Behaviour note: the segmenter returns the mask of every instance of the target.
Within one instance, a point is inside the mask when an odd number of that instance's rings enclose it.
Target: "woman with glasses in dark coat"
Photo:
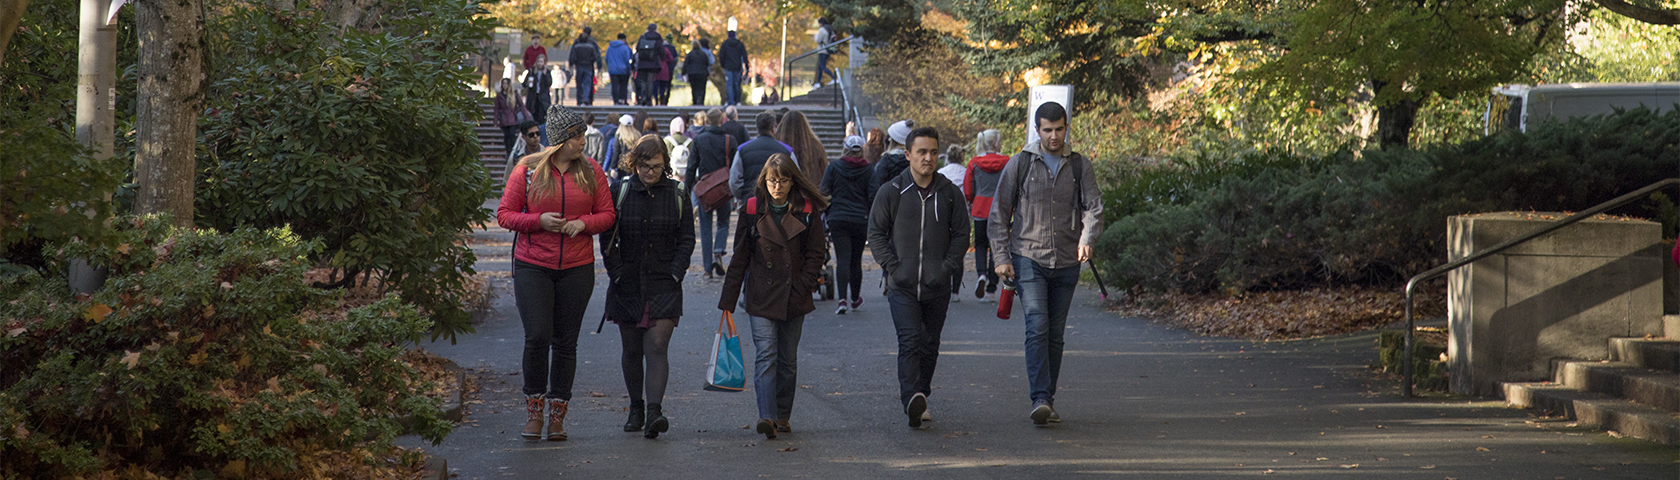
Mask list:
[[[610,279],[606,300],[607,317],[618,326],[621,334],[623,375],[631,400],[630,413],[624,431],[643,431],[645,438],[651,439],[668,430],[669,422],[663,414],[662,403],[669,376],[668,345],[683,309],[682,280],[688,269],[695,244],[692,206],[680,185],[674,180],[664,140],[650,133],[639,138],[619,168],[631,175],[623,179],[613,193],[618,223],[602,242],[602,257]]]

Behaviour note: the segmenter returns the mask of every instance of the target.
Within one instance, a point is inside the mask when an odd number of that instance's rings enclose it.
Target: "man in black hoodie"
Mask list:
[[[595,73],[601,65],[601,52],[599,46],[591,39],[592,28],[587,26],[582,29],[582,33],[574,42],[571,48],[568,62],[573,70],[577,88],[576,100],[579,106],[592,105],[594,96],[594,83]]]
[[[750,61],[744,43],[737,38],[737,32],[732,30],[728,34],[728,39],[722,42],[717,53],[718,61],[725,72],[726,84],[724,90],[724,106],[741,105],[741,84],[743,72],[750,70]]]
[[[637,94],[637,105],[652,106],[657,93],[657,82],[655,78],[661,69],[661,63],[668,61],[663,38],[657,31],[657,24],[649,24],[647,30],[639,39],[636,44],[635,55]]]
[[[876,193],[870,213],[868,239],[873,256],[887,274],[888,300],[898,339],[898,364],[901,399],[910,427],[919,427],[931,418],[927,411],[927,397],[931,392],[931,380],[936,366],[941,335],[950,302],[952,273],[961,271],[970,233],[966,202],[960,189],[942,175],[936,174],[939,143],[937,130],[925,126],[907,134],[909,167],[897,177],[882,185]]]

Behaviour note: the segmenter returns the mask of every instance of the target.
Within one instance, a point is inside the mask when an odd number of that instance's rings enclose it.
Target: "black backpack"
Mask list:
[[[659,61],[659,41],[655,39],[643,37],[638,41],[636,54],[639,62],[655,62]]]

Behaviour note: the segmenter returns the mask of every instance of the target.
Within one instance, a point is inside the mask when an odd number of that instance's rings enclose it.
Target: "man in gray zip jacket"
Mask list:
[[[919,427],[932,417],[927,411],[927,396],[931,394],[931,381],[937,361],[940,339],[950,303],[952,273],[961,271],[970,233],[966,201],[959,187],[942,175],[936,174],[939,143],[937,129],[923,127],[908,133],[908,168],[876,191],[869,218],[868,243],[874,258],[886,272],[888,287],[887,297],[898,339],[898,365],[901,400],[910,427]]]
[[[1030,417],[1036,426],[1062,420],[1054,408],[1054,399],[1064,348],[1064,331],[1073,293],[1078,282],[1080,264],[1092,257],[1092,246],[1101,232],[1102,199],[1091,162],[1067,145],[1068,117],[1065,108],[1054,102],[1045,102],[1034,112],[1034,124],[1040,139],[1014,156],[1004,168],[988,221],[988,232],[998,275],[1017,281],[1017,295],[1025,313],[1025,356],[1032,407]]]

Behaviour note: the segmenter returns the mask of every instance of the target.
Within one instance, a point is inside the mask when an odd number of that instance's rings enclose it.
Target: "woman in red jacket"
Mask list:
[[[522,159],[508,178],[497,214],[498,225],[517,233],[514,249],[514,278],[516,301],[526,336],[522,364],[528,421],[520,435],[528,439],[567,440],[563,426],[576,369],[576,349],[583,313],[594,288],[593,236],[608,230],[616,218],[606,178],[596,161],[583,156],[585,126],[581,114],[556,105],[550,107],[547,125],[552,146]],[[546,430],[544,424],[545,396],[548,413]]]

